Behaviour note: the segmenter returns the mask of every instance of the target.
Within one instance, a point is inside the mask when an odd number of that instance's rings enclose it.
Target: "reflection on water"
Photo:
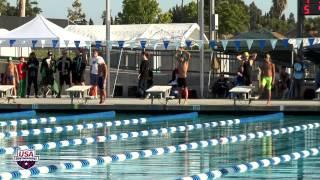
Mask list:
[[[192,175],[234,165],[294,152],[303,150],[309,148],[320,146],[320,136],[318,130],[308,130],[308,131],[269,137],[236,143],[211,147],[184,152],[180,152],[147,158],[116,163],[103,167],[95,167],[88,169],[84,169],[67,172],[62,172],[36,177],[42,179],[108,179],[112,180],[117,179],[125,180],[146,179],[175,179],[180,177]],[[127,152],[136,151],[185,143],[248,133],[278,128],[317,122],[318,116],[309,121],[306,117],[287,117],[286,120],[280,122],[247,124],[235,126],[196,130],[190,132],[162,135],[164,136],[145,137],[128,140],[65,148],[39,152],[40,160],[37,164],[37,166],[56,164],[67,161],[100,156],[104,156]],[[294,161],[270,168],[260,169],[256,171],[240,174],[229,175],[224,179],[273,179],[277,178],[288,179],[311,179],[320,177],[320,173],[316,168],[320,166],[319,157],[311,157],[306,159],[298,161]],[[7,141],[0,141],[0,146],[5,147],[54,141],[101,135],[106,135],[124,132],[147,130],[154,128],[169,127],[181,125],[192,124],[192,122],[182,122],[178,123],[167,123],[152,125],[143,125],[127,127],[116,127],[93,130],[84,130],[80,132],[58,134],[54,135],[49,134],[40,136],[15,138]],[[0,172],[4,172],[10,170],[17,170],[20,168],[12,160],[12,156],[0,156]],[[226,120],[231,117],[211,116],[201,116],[197,122],[210,122],[214,120]],[[22,129],[30,129],[32,126],[26,126]],[[41,128],[46,127],[40,125],[36,128]],[[9,129],[3,129],[0,131],[6,131]],[[51,128],[55,125],[49,125]]]

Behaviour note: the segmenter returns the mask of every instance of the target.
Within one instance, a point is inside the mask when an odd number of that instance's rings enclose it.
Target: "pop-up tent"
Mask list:
[[[74,33],[68,31],[64,29],[49,21],[40,14],[33,19],[25,24],[13,30],[8,33],[0,34],[0,46],[21,47],[55,47],[53,48],[60,47],[71,47],[90,46],[90,39],[84,36],[78,35]]]
[[[199,46],[200,29],[199,25],[195,23],[175,23],[171,24],[140,24],[118,25],[111,25],[111,40],[112,46],[118,46],[118,41],[124,41],[124,47],[130,47],[132,48],[141,47],[140,45],[141,41],[146,41],[146,47],[151,48],[160,49],[164,49],[164,41],[169,41],[167,48],[175,49],[177,45],[178,46],[184,46],[186,41],[193,41],[192,46]],[[106,37],[106,26],[102,25],[68,25],[65,29],[71,32],[88,37],[90,37],[91,42],[105,41]],[[202,44],[208,44],[209,42],[206,36],[204,34],[204,40]]]
[[[29,47],[25,47],[21,48],[17,47],[0,47],[0,56],[8,56],[15,57],[24,56],[24,57],[28,56],[31,51],[31,48]],[[5,29],[0,29],[0,34],[4,35],[5,34],[9,33],[9,31]]]

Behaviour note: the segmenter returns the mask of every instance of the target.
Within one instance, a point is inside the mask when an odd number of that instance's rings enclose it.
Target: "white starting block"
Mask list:
[[[15,102],[15,100],[17,97],[18,96],[14,96],[13,97],[12,92],[14,88],[14,86],[12,85],[0,85],[0,91],[1,97],[7,101],[8,101],[9,104],[10,100],[14,100],[12,101]]]
[[[167,104],[169,100],[174,99],[174,97],[172,96],[170,96],[170,92],[172,87],[170,86],[152,86],[152,87],[146,90],[147,96],[151,98],[151,104],[153,104],[154,98],[158,98],[161,99],[165,98],[166,100],[166,104]]]
[[[89,91],[91,87],[92,86],[83,86],[79,85],[77,86],[73,86],[65,90],[70,93],[71,103],[72,105],[73,103],[74,95],[77,93],[79,93],[79,98],[84,100],[85,104],[86,104],[88,99],[95,99],[89,96]]]
[[[259,98],[260,97],[255,97],[251,96],[252,92],[255,87],[253,86],[237,86],[228,91],[231,93],[234,100],[234,105],[236,105],[236,99],[247,100],[249,101],[249,105],[253,99],[254,100],[255,100]],[[236,97],[240,96],[239,97],[239,98]]]

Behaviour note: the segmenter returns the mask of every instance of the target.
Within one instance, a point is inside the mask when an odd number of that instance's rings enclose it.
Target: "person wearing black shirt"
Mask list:
[[[255,60],[258,54],[254,53],[250,56],[248,52],[244,52],[243,55],[241,55],[237,56],[237,59],[241,61],[242,61],[243,70],[243,74],[244,84],[246,86],[251,86],[252,84],[251,75],[252,71],[252,67]]]
[[[28,69],[27,74],[28,78],[27,91],[27,98],[29,98],[30,94],[31,86],[33,83],[35,93],[35,97],[38,98],[38,78],[39,62],[36,56],[35,52],[31,52],[33,53],[30,53],[29,58],[27,64]]]
[[[86,67],[87,63],[86,62],[86,57],[82,50],[77,50],[76,52],[77,56],[73,59],[71,68],[72,72],[72,80],[73,84],[78,85],[84,85],[84,74]]]
[[[63,56],[58,59],[56,66],[59,73],[59,92],[57,98],[61,98],[61,94],[62,90],[64,84],[71,86],[70,71],[71,73],[71,63],[72,63],[70,58],[68,57],[67,56],[67,51],[63,51]]]
[[[152,81],[152,72],[150,68],[150,62],[149,60],[150,56],[148,52],[142,52],[142,60],[140,66],[138,79],[139,79],[138,87],[139,96],[141,97],[145,97],[145,91],[153,84],[149,83]]]
[[[51,86],[52,93],[52,97],[56,92],[54,91],[56,91],[54,87],[54,74],[56,71],[56,62],[53,58],[53,53],[50,51],[49,50],[47,58],[45,58],[43,59],[41,64],[40,71],[42,78],[42,85],[44,86],[43,93],[43,97],[45,98],[49,89],[49,86]]]

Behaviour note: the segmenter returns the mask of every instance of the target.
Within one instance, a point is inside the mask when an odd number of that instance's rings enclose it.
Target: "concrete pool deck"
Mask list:
[[[76,99],[74,100],[74,104],[71,104],[70,98],[64,97],[60,99],[54,98],[42,98],[16,99],[14,104],[11,99],[9,104],[3,99],[0,100],[0,110],[14,111],[30,109],[45,111],[81,111],[85,110],[92,111],[113,110],[118,111],[145,111],[150,113],[166,111],[167,112],[183,112],[187,111],[210,112],[214,113],[215,112],[283,112],[292,113],[307,112],[320,113],[320,101],[311,100],[309,101],[295,101],[291,100],[286,101],[274,100],[271,106],[266,106],[266,100],[253,101],[249,106],[248,101],[237,101],[235,106],[233,99],[190,99],[187,105],[179,105],[177,100],[170,100],[166,106],[165,100],[161,100],[155,99],[153,106],[150,99],[124,98],[113,98],[107,99],[105,104],[99,105],[99,100],[95,99],[93,100],[89,100],[87,104],[80,102]]]

